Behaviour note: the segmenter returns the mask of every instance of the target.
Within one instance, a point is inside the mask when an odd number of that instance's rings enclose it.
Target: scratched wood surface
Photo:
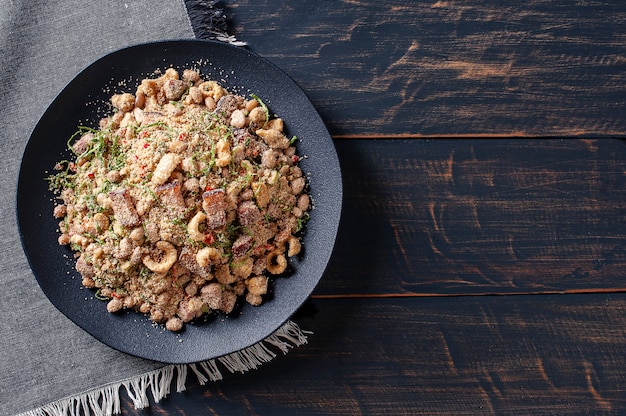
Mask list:
[[[414,140],[335,140],[344,177],[344,211],[335,256],[317,292],[324,295],[377,294],[460,295],[465,294],[566,292],[626,288],[626,143],[622,140],[550,140],[544,139]]]
[[[482,1],[251,1],[226,2],[232,33],[292,76],[306,90],[333,134],[344,176],[344,213],[333,259],[318,288],[293,319],[304,329],[313,331],[308,343],[247,374],[225,374],[225,380],[201,386],[191,381],[186,392],[172,395],[147,410],[135,410],[127,397],[123,399],[123,415],[395,414],[419,415],[480,414],[626,414],[626,143],[618,138],[626,138],[626,2],[586,1],[559,3],[531,0],[504,4]]]
[[[308,93],[319,109],[334,136],[345,137],[485,135],[544,136],[626,135],[626,85],[623,74],[626,68],[626,3],[622,1],[570,1],[558,3],[540,0],[528,0],[502,3],[479,0],[305,1],[243,0],[227,3],[236,37],[249,43],[249,48],[271,60],[293,77]]]
[[[124,414],[141,415],[165,414],[174,415],[393,415],[522,414],[526,415],[569,414],[622,414],[626,406],[624,361],[625,363],[626,294],[590,294],[586,295],[561,295],[380,299],[349,299],[345,300],[313,299],[307,307],[313,311],[298,319],[299,325],[314,331],[309,343],[247,374],[227,375],[224,380],[205,386],[192,385],[185,393],[172,395],[147,411],[127,410]]]

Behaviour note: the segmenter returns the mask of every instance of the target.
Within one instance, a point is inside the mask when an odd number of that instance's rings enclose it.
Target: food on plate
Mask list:
[[[264,102],[253,94],[249,98],[229,92],[216,81],[204,79],[198,71],[187,69],[181,73],[170,68],[160,75],[142,80],[135,92],[114,94],[110,100],[114,111],[100,121],[98,128],[82,128],[67,142],[73,154],[72,159],[57,163],[54,174],[47,179],[57,198],[53,215],[60,220],[58,244],[67,245],[75,252],[76,266],[85,287],[96,289],[96,297],[107,300],[107,310],[136,309],[172,331],[181,330],[185,323],[212,312],[231,313],[241,299],[252,305],[260,305],[268,291],[271,276],[284,274],[288,267],[288,258],[299,254],[302,248],[299,236],[311,208],[306,178],[299,166],[294,137],[287,137],[282,119],[272,115]]]

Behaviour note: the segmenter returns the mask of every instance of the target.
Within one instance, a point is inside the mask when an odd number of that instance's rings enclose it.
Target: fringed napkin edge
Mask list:
[[[274,359],[277,355],[276,349],[286,355],[292,348],[307,344],[307,338],[312,332],[303,330],[294,322],[290,320],[264,340],[242,350],[210,360],[191,364],[172,364],[119,382],[113,383],[73,396],[50,403],[36,409],[21,413],[16,416],[101,416],[121,413],[120,389],[123,387],[136,409],[143,409],[149,406],[149,391],[155,404],[170,394],[175,379],[176,392],[185,391],[189,370],[194,373],[200,385],[204,385],[209,381],[217,381],[223,378],[222,372],[224,368],[231,373],[244,373]]]
[[[185,5],[190,23],[197,38],[202,39],[209,39],[216,40],[228,43],[232,45],[242,47],[247,45],[247,43],[239,40],[233,35],[229,33],[229,18],[221,1],[217,0],[207,0],[203,1],[191,0],[183,0]]]

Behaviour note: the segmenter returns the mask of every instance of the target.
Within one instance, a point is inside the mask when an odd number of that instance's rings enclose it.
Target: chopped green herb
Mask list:
[[[304,214],[303,215],[303,216],[299,218],[298,217],[296,232],[298,232],[302,230],[307,222],[309,221],[310,217],[309,213],[308,212]]]
[[[98,289],[94,295],[96,299],[103,301],[108,301],[110,298],[103,295],[102,296],[101,289]]]

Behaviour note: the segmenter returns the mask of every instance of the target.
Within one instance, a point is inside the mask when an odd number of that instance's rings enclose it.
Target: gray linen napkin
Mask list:
[[[177,38],[194,38],[183,0],[117,0],[113,1],[43,0],[0,0],[0,159],[0,366],[0,414],[9,415],[27,411],[51,402],[111,383],[115,383],[158,368],[164,365],[127,356],[104,346],[73,324],[54,308],[40,290],[25,258],[18,235],[15,211],[15,192],[21,156],[31,131],[49,103],[72,77],[97,58],[121,47],[148,41]]]

